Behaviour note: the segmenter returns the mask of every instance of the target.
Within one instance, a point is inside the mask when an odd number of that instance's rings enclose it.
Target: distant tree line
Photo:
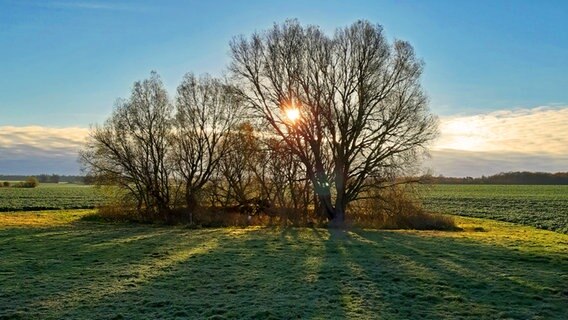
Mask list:
[[[61,177],[59,175],[55,174],[48,175],[46,174],[42,174],[37,176],[36,177],[40,183],[58,183],[61,181]]]
[[[440,176],[427,178],[432,182],[439,184],[491,184],[542,185],[568,185],[568,172],[546,173],[548,172],[532,172],[524,171],[522,172],[503,172],[495,175],[478,177],[477,178],[471,177],[465,177],[461,178]]]
[[[33,176],[37,178],[39,183],[57,183],[61,182],[70,183],[82,183],[91,182],[88,177],[81,175],[69,175],[47,174],[41,174]],[[0,175],[0,181],[4,180],[9,181],[24,181],[31,176],[28,175]]]

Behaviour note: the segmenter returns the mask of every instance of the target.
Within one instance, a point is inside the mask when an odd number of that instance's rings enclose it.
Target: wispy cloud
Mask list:
[[[88,129],[76,127],[60,128],[55,128],[36,126],[24,126],[20,127],[12,126],[0,126],[0,174],[27,174],[50,173],[75,174],[79,173],[79,164],[77,161],[78,153],[88,134]]]
[[[479,115],[446,117],[442,118],[440,126],[441,136],[432,149],[439,150],[457,150],[481,152],[513,152],[537,154],[568,154],[568,106],[562,107],[541,107],[530,109],[499,111]]]
[[[44,156],[55,156],[64,155],[77,152],[85,140],[88,134],[88,129],[76,127],[60,128],[54,128],[38,126],[24,126],[20,127],[12,126],[0,126],[0,148],[4,153],[13,154],[24,154],[28,153],[32,155],[39,153]]]
[[[468,116],[441,117],[440,129],[441,133],[440,137],[432,148],[432,159],[428,161],[428,165],[433,169],[434,173],[452,176],[477,176],[483,174],[492,174],[504,171],[528,170],[533,171],[568,171],[568,106],[558,106],[556,107],[541,107],[529,109],[507,110]]]

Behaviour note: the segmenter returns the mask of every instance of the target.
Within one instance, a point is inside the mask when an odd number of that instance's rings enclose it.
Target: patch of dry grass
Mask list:
[[[89,215],[95,214],[96,210],[91,209],[89,210],[69,210],[47,211],[37,211],[15,212],[0,212],[0,229],[7,228],[44,228],[67,225],[72,222],[76,221]]]

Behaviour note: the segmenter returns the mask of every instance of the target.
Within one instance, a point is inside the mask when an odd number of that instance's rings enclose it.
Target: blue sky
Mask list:
[[[221,74],[228,62],[228,43],[233,36],[265,29],[288,18],[297,18],[304,24],[316,24],[331,32],[337,27],[347,25],[358,19],[366,19],[383,25],[389,38],[409,40],[426,64],[423,83],[430,97],[432,111],[442,117],[462,117],[506,111],[527,110],[542,106],[564,109],[568,104],[568,1],[308,1],[105,1],[101,0],[65,1],[20,1],[0,0],[0,126],[62,128],[86,128],[89,124],[102,122],[110,114],[115,99],[127,96],[133,82],[148,76],[151,70],[157,70],[172,93],[185,72]]]

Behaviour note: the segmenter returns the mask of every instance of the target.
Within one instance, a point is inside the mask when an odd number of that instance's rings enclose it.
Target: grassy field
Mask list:
[[[105,224],[80,220],[89,210],[76,211],[0,213],[0,319],[91,319],[155,319],[159,318],[264,319],[306,318],[317,319],[345,318],[362,319],[568,319],[568,235],[500,222],[469,218],[456,218],[464,232],[404,231],[365,231],[331,232],[325,229],[191,229],[145,225]]]
[[[36,210],[73,209],[79,209],[92,208],[96,205],[102,203],[103,199],[102,195],[92,186],[69,184],[56,184],[44,183],[35,188],[0,188],[0,211]]]
[[[558,186],[532,185],[436,185],[428,187],[424,194],[424,203],[427,209],[437,212],[448,213],[464,216],[486,218],[523,224],[564,233],[568,233],[568,185]]]

